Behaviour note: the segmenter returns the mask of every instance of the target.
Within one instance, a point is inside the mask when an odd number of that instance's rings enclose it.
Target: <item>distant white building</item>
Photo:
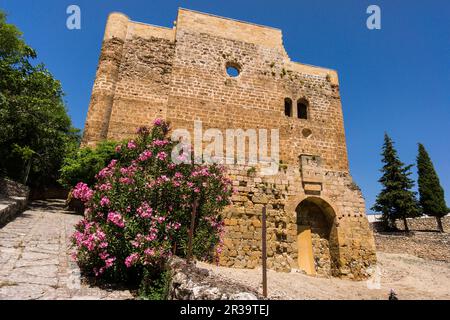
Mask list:
[[[376,221],[380,221],[382,216],[381,214],[367,214],[367,218],[370,224],[371,223],[376,222]],[[430,216],[424,215],[417,218],[431,218]],[[450,213],[445,216],[442,218],[449,217],[450,217]]]
[[[372,223],[380,220],[382,216],[381,214],[369,214],[368,213],[367,218],[370,224],[371,223]]]

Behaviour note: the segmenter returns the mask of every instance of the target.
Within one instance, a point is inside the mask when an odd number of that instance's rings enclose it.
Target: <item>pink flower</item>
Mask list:
[[[182,225],[178,222],[174,222],[176,223],[173,223],[173,229],[178,230],[181,226]]]
[[[139,161],[143,161],[142,162],[147,160],[152,156],[152,152],[148,150],[146,150],[142,153],[141,153],[138,159]]]
[[[113,168],[114,168],[118,161],[115,159],[111,160],[111,161],[108,166],[108,168],[112,169]]]
[[[127,148],[131,150],[137,148],[137,146],[135,142],[133,141],[135,140],[130,140],[127,145]]]
[[[163,151],[162,151],[157,154],[157,158],[162,161],[164,161],[167,157],[167,153]]]
[[[102,207],[109,206],[110,202],[109,198],[105,196],[101,198],[100,203],[100,204]]]
[[[125,228],[123,227],[125,226],[124,221],[120,213],[114,212],[109,212],[108,214],[107,221],[109,221],[116,225],[117,226],[121,228]]]
[[[160,185],[166,182],[170,181],[170,179],[165,175],[163,175],[159,177],[156,180],[156,184]]]
[[[129,185],[134,183],[134,179],[126,177],[127,178],[122,178],[124,177],[120,178],[119,177],[119,182],[123,184],[127,184]]]
[[[182,184],[181,183],[177,181],[173,181],[173,185],[176,187],[178,187]]]
[[[74,190],[73,191],[73,197],[82,201],[82,202],[86,202],[91,200],[93,196],[94,192],[89,188],[87,184],[81,182],[76,185]]]
[[[106,252],[101,252],[99,255],[99,256],[102,260],[106,260],[109,256],[110,255]]]
[[[175,169],[176,165],[175,163],[170,163],[168,166],[168,168],[172,170]]]
[[[177,156],[176,160],[179,162],[185,162],[183,161],[187,160],[187,154],[185,153],[182,154]]]
[[[153,123],[155,126],[160,126],[163,122],[163,120],[159,118],[158,118],[154,120]]]
[[[113,173],[110,167],[109,166],[104,168],[97,174],[96,178],[99,179],[104,179],[108,177],[111,177]]]
[[[138,260],[139,259],[139,255],[136,253],[134,253],[130,255],[125,259],[125,265],[129,268],[135,264]]]
[[[122,149],[122,145],[117,145],[115,148],[115,152],[118,153],[120,153]]]
[[[174,175],[175,178],[179,179],[183,178],[183,174],[179,172],[176,172]]]
[[[166,218],[162,216],[159,216],[157,219],[158,223],[163,223],[164,222]]]
[[[140,207],[136,210],[138,215],[143,218],[149,218],[152,216],[153,210],[149,205],[147,202],[143,202]]]
[[[163,147],[164,146],[168,144],[169,142],[166,140],[154,140],[152,144],[153,144],[153,146]]]
[[[157,234],[153,232],[149,234],[145,237],[146,240],[152,242],[150,241],[154,241],[157,237]]]
[[[124,176],[133,177],[138,169],[136,165],[130,165],[132,166],[120,168],[120,173]]]
[[[111,183],[107,182],[109,183],[101,184],[102,185],[98,186],[98,190],[103,191],[108,191],[112,189],[112,187]]]
[[[155,250],[150,248],[149,248],[145,250],[144,253],[145,255],[150,256],[154,256],[155,254]]]
[[[104,272],[105,268],[103,267],[102,267],[99,269],[95,268],[93,269],[95,276],[99,277],[97,276],[99,276]]]
[[[116,257],[111,257],[105,260],[105,268],[111,268],[109,267],[113,266],[114,262],[116,259]]]

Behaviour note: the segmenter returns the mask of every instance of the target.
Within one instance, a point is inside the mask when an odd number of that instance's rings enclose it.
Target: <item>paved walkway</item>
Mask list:
[[[29,209],[0,229],[0,299],[128,299],[132,297],[129,291],[108,290],[89,286],[81,282],[79,269],[69,256],[70,246],[69,238],[73,231],[73,227],[82,217],[63,210],[64,202],[60,200],[35,202],[30,205]]]

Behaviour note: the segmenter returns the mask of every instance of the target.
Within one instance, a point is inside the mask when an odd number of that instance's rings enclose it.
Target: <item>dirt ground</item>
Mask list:
[[[450,299],[450,263],[439,261],[427,260],[408,254],[377,252],[378,264],[373,277],[367,281],[357,281],[343,280],[336,278],[323,278],[308,276],[298,272],[284,273],[268,270],[268,291],[270,299],[285,299],[289,300],[296,299],[345,299],[350,300],[387,299],[392,288],[400,299]],[[199,267],[207,269],[219,277],[239,282],[261,291],[261,269],[239,269],[220,267],[198,262]]]

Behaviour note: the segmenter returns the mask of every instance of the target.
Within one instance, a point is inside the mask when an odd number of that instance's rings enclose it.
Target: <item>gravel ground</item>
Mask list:
[[[334,278],[323,278],[308,276],[297,272],[281,273],[268,270],[268,291],[270,299],[345,299],[350,300],[359,299],[387,299],[392,288],[400,299],[450,299],[450,263],[427,260],[406,254],[401,254],[380,252],[377,254],[378,260],[378,265],[373,277],[367,281],[353,281]],[[206,268],[216,276],[237,281],[261,291],[261,269],[239,269],[219,267],[204,263],[198,263],[199,267]]]

